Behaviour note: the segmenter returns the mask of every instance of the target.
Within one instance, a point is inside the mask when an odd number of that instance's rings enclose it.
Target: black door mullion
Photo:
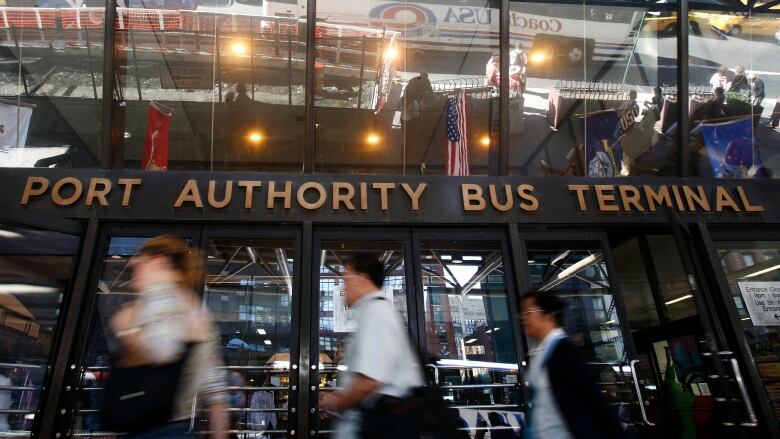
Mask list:
[[[43,416],[39,437],[45,438],[61,436],[65,437],[70,433],[76,416],[82,376],[86,366],[83,362],[90,338],[90,332],[93,328],[93,320],[97,299],[97,291],[102,265],[108,251],[108,244],[112,237],[154,237],[166,228],[159,225],[146,227],[119,225],[108,225],[98,231],[98,219],[93,217],[95,231],[86,235],[84,239],[95,244],[90,252],[83,250],[79,263],[79,271],[82,281],[74,287],[74,294],[81,297],[71,297],[72,304],[69,308],[66,320],[66,327],[62,336],[63,344],[60,348],[59,356],[68,360],[55,362],[55,373],[52,380],[52,392],[60,394],[58,398],[49,398]],[[170,226],[170,230],[177,236],[190,238],[194,244],[198,238],[199,228],[191,226],[180,227]],[[59,367],[62,371],[56,372]]]
[[[766,396],[761,376],[757,368],[741,321],[734,305],[729,283],[721,266],[712,237],[706,225],[700,222],[692,226],[695,244],[705,262],[701,265],[704,270],[703,277],[711,280],[710,292],[713,300],[715,300],[718,320],[724,321],[729,329],[725,346],[734,351],[740,367],[745,373],[746,384],[757,409],[759,418],[768,431],[768,437],[780,438],[780,427],[776,421],[776,416]],[[737,235],[733,236],[734,240],[738,239]]]
[[[610,247],[606,236],[602,236],[600,244],[604,255],[604,260],[607,267],[607,275],[612,296],[612,300],[616,303],[616,311],[618,315],[619,323],[624,340],[623,341],[627,349],[628,357],[626,363],[638,358],[638,354],[631,331],[629,320],[626,310],[624,298],[619,283],[615,280],[616,270]]]
[[[50,366],[51,375],[48,379],[41,396],[43,403],[36,414],[31,436],[32,438],[43,437],[55,437],[57,433],[64,431],[61,426],[63,421],[70,418],[73,413],[58,416],[60,400],[71,393],[71,388],[64,391],[70,362],[56,361],[57,358],[63,358],[74,346],[74,337],[79,331],[80,321],[79,317],[84,301],[89,299],[86,293],[93,270],[82,268],[87,267],[93,267],[92,261],[101,241],[99,231],[99,222],[97,218],[91,218],[88,224],[86,232],[82,240],[79,258],[74,268],[76,275],[75,279],[72,283],[69,298],[63,305],[66,309],[63,315],[62,329],[58,331],[58,342],[52,352]]]
[[[422,361],[427,362],[429,355],[426,339],[425,314],[425,294],[422,279],[422,264],[420,242],[419,234],[413,230],[411,236],[411,245],[410,252],[413,258],[412,275],[414,278],[415,289],[409,291],[414,294],[412,298],[408,298],[408,305],[410,309],[414,309],[416,333],[416,338],[418,349],[423,357]],[[410,320],[410,327],[413,325]]]

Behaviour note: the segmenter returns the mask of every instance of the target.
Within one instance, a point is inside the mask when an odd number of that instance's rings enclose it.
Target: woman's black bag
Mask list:
[[[122,367],[114,365],[109,372],[101,405],[102,425],[106,430],[120,432],[137,432],[146,431],[165,424],[172,418],[184,368],[193,346],[189,347],[178,361],[162,365],[147,365],[131,367]]]

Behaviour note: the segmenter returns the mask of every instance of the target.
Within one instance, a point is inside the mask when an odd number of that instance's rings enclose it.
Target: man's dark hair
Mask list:
[[[355,272],[367,275],[377,288],[381,288],[384,283],[385,275],[383,265],[376,256],[368,253],[354,253],[345,264]]]
[[[536,291],[532,291],[525,294],[522,298],[521,303],[532,298],[538,307],[543,313],[548,315],[552,314],[554,316],[557,326],[562,327],[564,323],[564,314],[565,304],[560,298],[549,292],[545,293]]]

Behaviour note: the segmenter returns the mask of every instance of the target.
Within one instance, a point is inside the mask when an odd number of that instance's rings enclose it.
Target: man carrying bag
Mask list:
[[[358,323],[357,330],[348,337],[345,355],[346,370],[340,378],[342,388],[321,401],[320,407],[327,412],[338,414],[335,438],[342,439],[372,438],[416,439],[420,437],[419,426],[419,413],[424,400],[413,395],[425,387],[418,356],[410,342],[400,314],[396,312],[390,300],[385,300],[381,287],[384,281],[384,267],[376,257],[369,254],[356,254],[345,264],[344,285],[347,305],[355,311]]]

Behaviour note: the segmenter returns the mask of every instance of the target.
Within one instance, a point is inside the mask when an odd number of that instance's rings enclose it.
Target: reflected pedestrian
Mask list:
[[[247,88],[246,84],[242,83],[237,83],[235,91],[235,98],[234,102],[238,104],[250,104],[252,101],[248,94]]]
[[[180,239],[167,235],[162,235],[150,239],[141,246],[129,265],[132,275],[132,285],[138,296],[136,300],[123,308],[111,318],[110,327],[122,347],[115,361],[108,379],[103,409],[104,419],[133,430],[129,438],[196,438],[190,430],[195,402],[209,409],[211,438],[226,438],[227,408],[226,379],[218,353],[219,347],[212,318],[204,308],[195,290],[201,272],[199,256]],[[173,381],[173,394],[152,397],[158,388],[169,385]],[[121,411],[132,408],[148,410],[147,416]],[[138,379],[135,383],[123,382],[130,376]],[[153,419],[164,415],[169,419]],[[109,395],[121,395],[115,399]],[[139,391],[132,386],[140,386]]]
[[[610,408],[596,383],[596,379],[590,375],[581,353],[562,328],[564,308],[562,300],[550,293],[531,292],[522,298],[522,323],[526,334],[539,344],[531,352],[530,368],[527,377],[530,388],[530,397],[526,416],[528,433],[524,436],[536,439],[599,438],[623,438],[625,434],[615,411]]]
[[[735,69],[735,74],[731,81],[729,85],[729,91],[741,92],[743,91],[748,92],[750,87],[748,80],[745,74],[745,69],[743,65],[738,65]]]
[[[753,72],[750,72],[747,77],[750,85],[750,89],[752,100],[752,104],[755,106],[760,106],[765,96],[765,88],[764,81],[760,78]]]
[[[414,351],[399,313],[395,310],[391,301],[386,299],[381,289],[385,276],[383,264],[375,256],[368,254],[356,254],[345,264],[344,283],[347,305],[353,309],[358,322],[356,331],[348,337],[345,362],[347,368],[340,382],[342,388],[321,400],[320,407],[325,411],[339,414],[335,438],[340,439],[391,439],[415,439],[419,437],[415,411],[404,408],[404,403],[410,395],[413,388],[422,386],[423,380],[418,358]]]
[[[729,77],[729,70],[724,66],[720,66],[716,72],[712,76],[710,80],[710,84],[713,90],[720,88],[725,90],[728,89]]]

